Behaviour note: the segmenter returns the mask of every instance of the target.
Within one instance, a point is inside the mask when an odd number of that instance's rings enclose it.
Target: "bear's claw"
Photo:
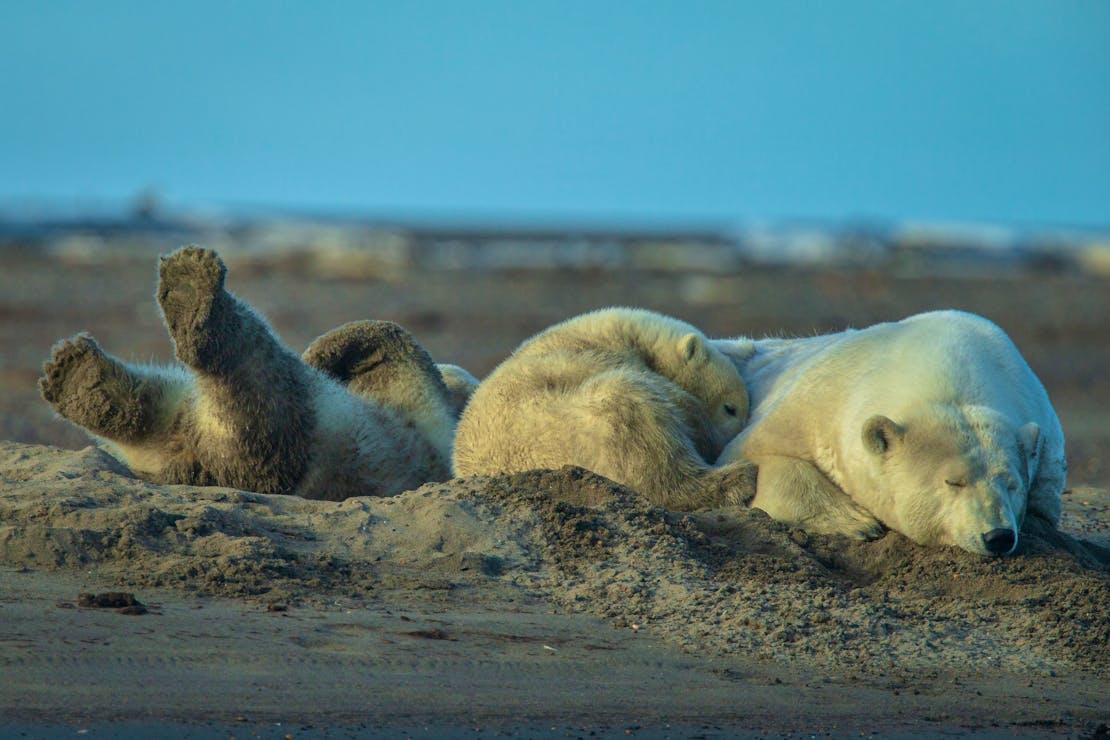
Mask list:
[[[868,541],[878,539],[885,534],[887,528],[876,519],[872,515],[861,508],[856,507],[858,511],[845,510],[837,525],[839,531],[848,536],[856,539]]]

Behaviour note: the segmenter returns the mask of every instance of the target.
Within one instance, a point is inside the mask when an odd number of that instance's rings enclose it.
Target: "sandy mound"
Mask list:
[[[871,544],[812,536],[781,526],[758,512],[739,509],[680,516],[650,505],[634,492],[582,470],[566,469],[427,485],[392,499],[357,498],[334,504],[215,488],[155,485],[134,478],[111,457],[92,446],[79,452],[0,441],[0,564],[33,569],[96,569],[124,586],[156,586],[273,601],[403,598],[416,590],[422,598],[497,601],[542,597],[567,609],[604,616],[625,627],[650,631],[698,654],[740,653],[784,661],[803,661],[846,672],[991,671],[1046,673],[1079,669],[1110,675],[1110,554],[1101,524],[1086,522],[1081,539],[1030,521],[1018,557],[987,560],[955,549],[926,550],[893,533]]]

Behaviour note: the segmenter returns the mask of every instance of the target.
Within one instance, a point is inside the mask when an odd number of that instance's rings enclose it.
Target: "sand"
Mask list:
[[[480,722],[564,721],[592,727],[690,727],[701,721],[729,728],[864,731],[1030,727],[1090,731],[1106,718],[1110,631],[1110,491],[1069,491],[1063,532],[1032,522],[1015,557],[988,560],[953,549],[924,549],[893,533],[870,544],[806,535],[744,508],[679,515],[651,505],[636,493],[579,468],[433,483],[391,499],[355,498],[336,503],[212,488],[154,485],[137,478],[95,446],[79,450],[0,442],[0,567],[9,586],[0,608],[6,626],[0,661],[19,681],[5,681],[0,696],[6,717],[108,719],[140,713],[165,719],[327,722]],[[79,605],[78,594],[111,591],[131,595],[147,613]]]

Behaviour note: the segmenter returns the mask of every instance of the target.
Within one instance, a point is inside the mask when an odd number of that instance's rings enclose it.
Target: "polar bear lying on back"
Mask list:
[[[750,394],[753,409],[748,426],[723,452],[719,462],[746,459],[758,465],[757,493],[751,504],[776,518],[815,532],[840,533],[865,538],[879,535],[884,524],[923,545],[953,545],[975,553],[998,555],[1013,552],[1026,513],[1057,523],[1066,473],[1063,432],[1043,387],[1003,330],[982,317],[955,311],[939,311],[855,331],[801,339],[725,340],[716,343],[736,360]]]
[[[40,392],[59,414],[89,432],[140,476],[159,483],[228,486],[264,493],[281,493],[336,500],[359,495],[391,495],[450,477],[450,458],[457,414],[476,381],[458,366],[435,365],[426,351],[401,326],[385,321],[354,321],[318,338],[300,359],[287,349],[261,316],[225,288],[226,267],[214,251],[187,246],[160,260],[157,298],[180,365],[164,367],[133,365],[107,354],[87,333],[57,343],[40,379]]]

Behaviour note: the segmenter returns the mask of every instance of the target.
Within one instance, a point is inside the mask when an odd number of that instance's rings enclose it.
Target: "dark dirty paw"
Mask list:
[[[756,465],[751,463],[741,461],[727,464],[722,470],[723,474],[721,481],[724,501],[727,505],[740,506],[749,504],[756,494],[758,469]]]
[[[425,353],[407,331],[393,322],[376,320],[360,320],[345,324],[317,338],[306,350],[302,356],[303,361],[343,383],[350,383],[358,378],[367,379],[390,363],[413,361],[419,362]],[[431,373],[431,361],[428,357],[425,363]]]
[[[42,396],[61,416],[96,433],[103,432],[106,424],[120,415],[119,400],[122,379],[115,362],[105,354],[90,335],[82,333],[54,345],[50,358],[44,365],[39,387]]]
[[[227,295],[224,289],[226,267],[214,251],[193,246],[181,248],[160,260],[157,297],[169,331],[174,340],[178,358],[189,365],[202,361],[212,346],[220,342],[214,334],[218,333],[228,312]]]
[[[103,353],[92,336],[86,333],[80,333],[53,346],[50,358],[43,366],[43,375],[38,382],[39,389],[43,399],[57,407],[70,395],[77,394],[98,384],[102,379]]]
[[[704,491],[704,504],[712,506],[740,506],[747,505],[755,497],[757,480],[757,465],[744,461],[735,461],[710,470],[703,479]]]

